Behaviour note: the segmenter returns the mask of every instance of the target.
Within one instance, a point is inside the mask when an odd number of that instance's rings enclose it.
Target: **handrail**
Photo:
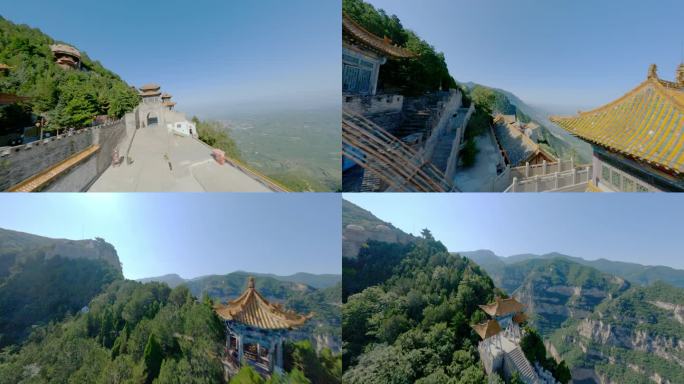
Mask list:
[[[369,120],[348,110],[343,110],[342,134],[343,148],[343,155],[376,175],[393,189],[400,191],[443,192],[454,190],[453,185],[445,178],[443,173],[421,155],[394,136]]]

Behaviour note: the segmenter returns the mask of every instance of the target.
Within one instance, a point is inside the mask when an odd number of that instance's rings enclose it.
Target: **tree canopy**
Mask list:
[[[422,232],[423,237],[407,248],[374,242],[369,243],[367,252],[391,261],[383,267],[391,273],[384,272],[381,281],[367,279],[368,287],[357,283],[343,305],[343,329],[355,330],[345,334],[343,349],[344,382],[353,383],[486,383],[486,377],[479,364],[479,356],[476,348],[479,338],[469,326],[486,316],[477,305],[494,299],[496,290],[492,281],[478,266],[467,259],[449,253],[444,245],[433,238],[428,230]],[[351,263],[345,265],[343,286],[361,272],[356,268],[383,268],[379,265],[364,263],[360,265]],[[392,253],[383,256],[381,252]]]

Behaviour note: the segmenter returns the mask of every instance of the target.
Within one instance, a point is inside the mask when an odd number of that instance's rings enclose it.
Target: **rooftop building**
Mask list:
[[[484,322],[470,326],[483,339],[478,345],[478,351],[487,375],[498,373],[508,381],[517,372],[525,384],[553,384],[557,383],[549,373],[539,366],[530,364],[520,346],[520,342],[525,332],[519,326],[528,319],[524,312],[524,306],[514,298],[505,299],[497,297],[494,302],[478,306],[492,318]]]
[[[224,305],[215,305],[215,311],[220,318],[224,320],[227,334],[226,343],[227,361],[236,372],[244,361],[263,375],[267,376],[274,372],[283,372],[283,341],[287,336],[288,331],[303,325],[310,319],[312,315],[302,315],[284,309],[281,305],[271,303],[262,296],[255,288],[255,279],[249,276],[247,289],[237,298]]]
[[[663,80],[658,77],[656,64],[652,64],[649,68],[646,80],[621,97],[601,107],[569,117],[552,116],[551,120],[569,132],[592,145],[593,151],[593,173],[592,181],[595,189],[606,191],[684,191],[684,64],[680,64],[677,69],[674,82]]]
[[[380,66],[386,63],[387,59],[404,59],[414,57],[414,53],[404,48],[395,45],[386,37],[382,38],[370,32],[346,15],[344,15],[342,24],[343,30],[343,93],[372,95],[376,94]]]

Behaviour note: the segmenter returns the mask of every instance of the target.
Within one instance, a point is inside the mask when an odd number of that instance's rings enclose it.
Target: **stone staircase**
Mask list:
[[[525,356],[522,350],[518,347],[517,347],[507,354],[507,356],[510,360],[513,366],[513,370],[519,372],[521,379],[527,384],[541,384],[541,382],[538,378],[534,370],[534,369]]]
[[[456,131],[450,131],[440,137],[438,142],[434,150],[433,155],[431,161],[435,166],[443,172],[445,172],[448,164],[448,160],[451,153],[452,147],[453,142],[456,136]]]
[[[398,128],[392,133],[399,138],[403,138],[412,134],[419,133],[423,133],[423,141],[429,136],[431,127],[430,124],[431,117],[437,114],[441,107],[440,102],[444,101],[449,94],[440,92],[415,98],[406,98],[404,102],[404,108],[402,112],[402,120]]]

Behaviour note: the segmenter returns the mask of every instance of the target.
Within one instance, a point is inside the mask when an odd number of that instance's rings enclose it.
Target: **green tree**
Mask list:
[[[554,376],[557,380],[563,384],[566,384],[570,382],[572,378],[571,373],[569,369],[565,363],[565,361],[561,361],[558,365],[554,374]]]
[[[510,384],[525,384],[525,383],[521,378],[519,372],[514,372],[510,380]]]
[[[528,327],[525,330],[525,334],[521,340],[520,346],[524,353],[526,357],[531,363],[535,362],[544,363],[546,359],[546,350],[542,339],[540,335],[534,330]]]
[[[153,334],[150,334],[149,338],[144,350],[144,363],[146,378],[145,382],[148,384],[151,384],[153,381],[159,374],[160,369],[163,358],[162,354],[162,350],[160,345]]]
[[[229,383],[232,384],[264,384],[264,379],[249,365],[246,364],[241,367],[240,371],[236,375],[232,377]]]

